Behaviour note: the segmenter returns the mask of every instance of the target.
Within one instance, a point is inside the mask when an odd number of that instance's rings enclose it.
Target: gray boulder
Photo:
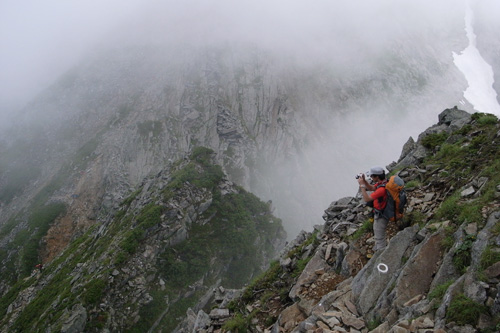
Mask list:
[[[403,307],[406,302],[419,295],[424,295],[428,293],[432,280],[438,269],[443,256],[443,250],[441,244],[444,237],[443,232],[439,232],[427,237],[422,243],[422,245],[415,248],[414,252],[403,269],[401,273],[394,291],[396,295],[394,302],[397,307]]]
[[[61,329],[61,333],[79,333],[84,331],[85,326],[87,318],[87,312],[85,308],[80,304],[76,304],[71,310],[71,312],[67,318],[64,322]]]
[[[419,229],[418,224],[400,232],[393,237],[386,248],[381,252],[377,252],[375,256],[371,259],[355,277],[352,284],[352,291],[357,307],[361,314],[367,314],[377,302],[382,293],[398,270],[401,268],[403,256],[413,241]]]
[[[450,127],[451,129],[455,130],[462,127],[466,124],[471,120],[471,114],[465,111],[459,110],[456,106],[453,108],[447,109],[440,113],[438,117],[438,126],[443,124]]]

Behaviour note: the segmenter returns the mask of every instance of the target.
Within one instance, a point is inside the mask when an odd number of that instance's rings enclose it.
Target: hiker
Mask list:
[[[41,272],[43,269],[43,264],[39,263],[41,264],[38,264],[34,267],[36,268]]]
[[[387,244],[386,239],[386,231],[388,220],[382,213],[387,203],[387,195],[385,187],[386,181],[384,168],[376,166],[371,168],[368,174],[374,182],[373,185],[367,182],[364,174],[357,178],[363,199],[367,202],[368,205],[374,207],[374,223],[373,227],[375,240],[374,252],[381,249],[385,248]],[[367,191],[374,191],[368,195]]]

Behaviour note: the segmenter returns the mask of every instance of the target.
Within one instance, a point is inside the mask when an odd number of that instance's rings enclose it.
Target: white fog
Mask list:
[[[464,73],[462,80],[481,82],[489,88],[487,97],[478,96],[474,86],[450,93],[447,88],[452,75],[443,77],[401,104],[373,99],[373,104],[366,104],[337,116],[334,110],[320,110],[325,116],[323,123],[301,157],[300,167],[305,177],[299,182],[282,181],[283,192],[289,191],[307,196],[313,207],[304,207],[315,216],[290,230],[321,223],[322,210],[332,201],[342,196],[354,195],[357,188],[353,177],[375,165],[384,166],[398,159],[402,146],[410,136],[414,137],[436,122],[440,111],[458,105],[473,113],[472,105],[479,111],[498,113],[498,107],[482,106],[481,100],[488,99],[490,104],[495,100],[491,65],[457,58],[460,53],[466,54],[467,38],[465,28],[466,2],[453,0],[415,2],[394,0],[368,1],[229,1],[161,1],[117,0],[101,1],[91,0],[82,2],[49,0],[45,1],[26,0],[22,1],[1,1],[0,6],[0,120],[5,126],[31,100],[95,50],[119,47],[123,45],[158,45],[168,47],[173,44],[200,45],[252,45],[275,55],[285,69],[288,61],[301,67],[314,69],[319,65],[328,67],[345,76],[362,74],[366,69],[377,70],[377,61],[388,51],[398,54],[396,40],[405,40],[411,49],[415,43],[424,53],[427,43],[443,44],[443,49],[435,57],[445,57]],[[481,1],[481,11],[474,16],[483,25],[499,32],[500,1]],[[283,177],[291,172],[286,164],[279,170],[270,170],[274,177]],[[278,214],[287,209],[287,204],[277,199]],[[479,5],[470,0],[470,7],[473,12]],[[462,31],[463,35],[454,35],[454,31]]]
[[[241,43],[250,43],[294,57],[302,57],[308,62],[320,59],[324,61],[341,62],[356,60],[352,58],[361,52],[365,54],[383,52],[386,42],[404,30],[436,29],[436,24],[448,24],[463,13],[463,6],[455,1],[425,1],[414,4],[389,0],[379,1],[375,4],[368,1],[316,1],[312,3],[300,1],[213,1],[191,0],[180,2],[174,1],[111,0],[105,2],[93,0],[83,2],[52,0],[45,1],[26,0],[22,1],[1,1],[0,6],[0,57],[0,100],[3,113],[21,108],[27,101],[49,85],[64,72],[79,62],[89,52],[100,46],[108,47],[122,43],[161,43],[174,40],[188,44],[236,42]]]

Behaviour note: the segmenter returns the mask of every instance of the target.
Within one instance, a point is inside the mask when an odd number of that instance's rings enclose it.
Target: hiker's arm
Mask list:
[[[367,187],[363,185],[360,185],[360,188],[362,196],[366,203],[367,202],[373,201],[373,198],[370,197],[367,192]]]
[[[359,178],[358,181],[360,189],[363,199],[367,202],[373,201],[373,199],[368,195],[367,191],[373,191],[375,190],[375,186],[372,185],[367,182],[364,177]]]
[[[376,189],[374,185],[370,184],[366,181],[364,174],[363,176],[358,179],[358,181],[360,188],[365,187],[367,191],[374,191]]]

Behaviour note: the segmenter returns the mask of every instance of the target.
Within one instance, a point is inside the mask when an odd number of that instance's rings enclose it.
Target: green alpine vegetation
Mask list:
[[[213,163],[213,150],[197,146],[188,157],[174,164],[166,177],[167,182],[160,187],[156,178],[148,179],[148,186],[141,186],[122,201],[112,219],[103,226],[95,225],[83,235],[74,239],[64,252],[29,279],[17,281],[0,300],[1,326],[12,320],[11,329],[16,332],[30,331],[40,332],[49,327],[53,330],[61,330],[68,315],[65,309],[76,309],[80,306],[88,310],[92,309],[86,328],[93,331],[107,327],[110,310],[99,305],[114,302],[113,308],[123,312],[121,328],[128,332],[144,332],[156,323],[167,331],[173,330],[189,307],[193,307],[210,288],[220,283],[226,287],[241,287],[262,270],[275,252],[285,236],[280,220],[271,214],[269,205],[237,185],[228,183],[221,167]],[[20,262],[26,276],[39,261],[38,251],[40,242],[55,219],[65,213],[66,207],[63,203],[52,202],[44,205],[37,205],[27,220],[28,228],[17,233],[14,243],[22,247]],[[30,288],[34,288],[43,280],[43,285],[34,292],[33,299],[19,314],[7,313],[8,306]],[[145,265],[134,276],[129,270],[133,263],[146,261]],[[140,286],[141,302],[133,301],[137,294],[136,286]],[[118,298],[109,298],[105,295],[120,293]],[[153,250],[155,254],[144,257],[146,252]],[[126,315],[127,311],[135,312],[137,316]],[[222,188],[231,190],[222,193]]]

